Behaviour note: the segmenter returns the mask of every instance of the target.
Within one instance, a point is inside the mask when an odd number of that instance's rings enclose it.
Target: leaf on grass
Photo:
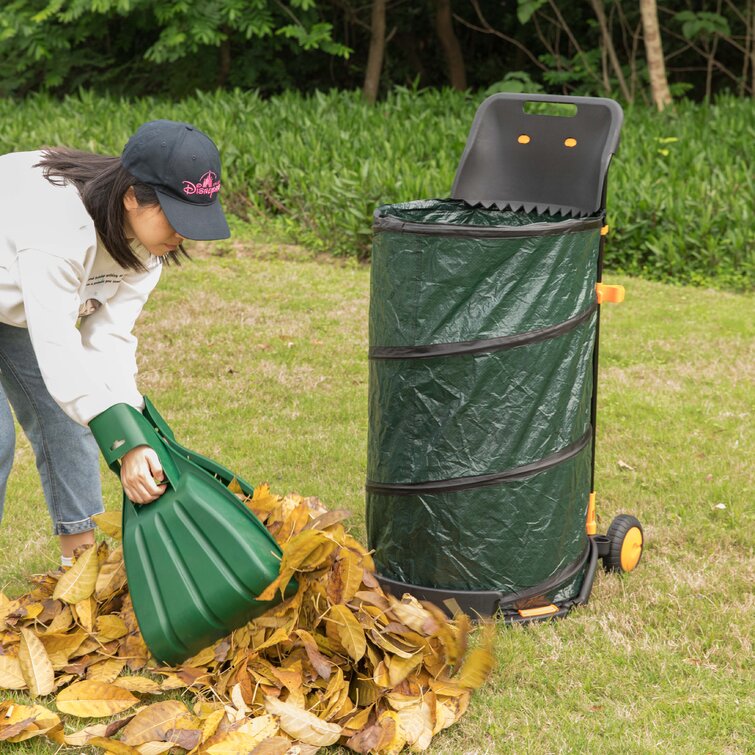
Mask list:
[[[44,646],[35,633],[29,629],[22,627],[18,658],[24,679],[32,697],[43,696],[51,693],[54,688],[54,670]]]
[[[140,755],[160,755],[173,749],[177,744],[172,742],[148,742],[136,748]]]
[[[97,550],[94,546],[90,546],[79,556],[74,564],[59,580],[53,593],[53,599],[62,600],[70,604],[76,604],[90,597],[94,591],[97,579],[99,567],[97,555]]]
[[[90,742],[93,737],[105,737],[107,734],[108,724],[102,723],[88,726],[81,730],[64,736],[66,745],[82,747]]]
[[[7,726],[0,726],[0,741],[5,741],[15,737],[23,732],[30,730],[34,730],[36,733],[36,727],[32,726],[37,717],[33,716],[16,722]]]
[[[40,705],[27,706],[8,702],[9,709],[4,710],[4,704],[0,704],[0,721],[8,727],[28,719],[33,719],[21,731],[13,735],[7,734],[4,741],[15,743],[21,742],[37,736],[45,735],[57,742],[63,744],[61,719],[55,713]],[[0,727],[1,733],[5,727]]]
[[[121,540],[122,534],[122,515],[120,511],[109,511],[93,516],[92,519],[99,528],[107,535],[117,540]]]
[[[366,638],[363,629],[349,608],[343,605],[332,605],[326,618],[328,636],[339,640],[344,649],[354,661],[358,661],[363,657],[366,650]]]
[[[121,741],[103,737],[96,736],[91,739],[88,744],[103,748],[108,753],[113,753],[113,755],[142,755],[137,748],[128,745]]]
[[[157,694],[162,691],[161,685],[154,680],[147,677],[134,675],[130,676],[124,676],[117,679],[112,683],[122,688],[134,692],[150,694]]]
[[[276,736],[262,741],[253,749],[249,755],[285,755],[296,752],[290,740],[284,737]]]
[[[289,735],[307,744],[323,747],[333,744],[340,738],[342,729],[339,725],[323,721],[315,715],[290,703],[281,701],[272,697],[265,697],[265,708],[280,719],[280,728]]]
[[[97,718],[115,715],[135,705],[139,700],[127,690],[112,684],[96,681],[85,680],[80,682],[75,682],[60,692],[56,698],[56,705],[60,711],[82,718]]]
[[[169,729],[175,728],[178,721],[182,718],[191,715],[183,702],[171,700],[153,704],[136,714],[130,723],[122,731],[122,741],[130,745],[135,746],[155,740],[162,740]]]
[[[10,690],[18,690],[25,689],[27,686],[18,658],[10,655],[0,655],[0,688]]]
[[[88,680],[97,681],[107,683],[113,683],[118,677],[125,666],[125,660],[114,658],[98,662],[88,667],[86,675]]]

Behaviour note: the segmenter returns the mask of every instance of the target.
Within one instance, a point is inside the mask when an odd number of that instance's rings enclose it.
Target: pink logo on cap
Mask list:
[[[220,191],[221,183],[217,175],[212,171],[207,171],[200,179],[197,183],[187,180],[183,180],[183,190],[185,194],[190,195],[200,194],[212,196]]]

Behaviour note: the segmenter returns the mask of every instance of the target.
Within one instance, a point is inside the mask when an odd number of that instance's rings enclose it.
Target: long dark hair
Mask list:
[[[44,149],[42,160],[33,167],[42,167],[46,179],[56,185],[74,184],[77,188],[88,214],[92,217],[96,231],[109,253],[118,264],[125,268],[143,272],[145,267],[130,247],[125,234],[125,217],[124,196],[131,186],[139,206],[159,206],[159,199],[151,186],[139,181],[124,168],[119,157],[100,155],[62,147]],[[179,262],[181,255],[188,256],[182,244],[177,249],[160,259],[169,262]]]

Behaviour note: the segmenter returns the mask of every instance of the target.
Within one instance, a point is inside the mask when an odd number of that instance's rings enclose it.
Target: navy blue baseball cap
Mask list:
[[[188,123],[165,120],[155,120],[143,124],[128,141],[121,155],[121,160],[125,169],[140,181],[152,186],[156,193],[163,212],[177,233],[188,239],[201,240],[223,239],[230,237],[230,231],[219,200],[221,184],[221,167],[219,153],[215,144],[206,134]]]

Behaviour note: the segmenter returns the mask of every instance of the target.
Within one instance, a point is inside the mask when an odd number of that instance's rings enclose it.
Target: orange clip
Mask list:
[[[620,303],[624,301],[625,297],[625,288],[620,285],[609,285],[601,283],[597,283],[596,286],[597,304],[610,303]]]
[[[587,535],[593,535],[597,534],[597,528],[596,509],[595,505],[596,501],[596,493],[591,491],[589,497],[586,521],[586,531]]]
[[[609,225],[606,224],[601,227],[600,231],[600,235],[603,236],[607,235],[609,231]]]
[[[551,615],[559,611],[559,607],[553,604],[548,605],[527,609],[520,609],[518,612],[522,618],[530,618]]]

